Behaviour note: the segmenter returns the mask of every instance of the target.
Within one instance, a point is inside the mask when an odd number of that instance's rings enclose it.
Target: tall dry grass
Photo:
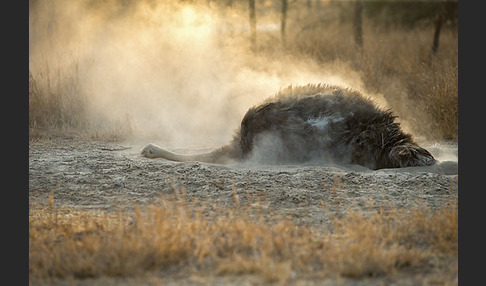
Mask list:
[[[439,51],[435,55],[431,55],[432,36],[435,28],[432,24],[411,28],[407,28],[398,26],[386,28],[378,26],[375,22],[364,22],[363,32],[364,44],[362,49],[358,49],[354,43],[351,23],[341,23],[336,21],[318,25],[318,20],[309,22],[314,23],[305,29],[296,29],[293,41],[288,41],[287,48],[294,54],[310,57],[322,63],[323,67],[330,62],[341,62],[353,67],[354,71],[360,73],[364,86],[368,92],[382,94],[394,111],[399,115],[401,120],[407,122],[414,133],[430,139],[448,139],[457,140],[458,132],[458,53],[457,26],[447,26],[442,29]]]
[[[157,204],[143,208],[136,205],[133,211],[120,211],[110,214],[102,214],[55,206],[51,195],[51,200],[48,206],[30,205],[29,216],[29,277],[31,281],[43,281],[58,278],[136,277],[148,272],[169,275],[174,266],[188,275],[211,276],[251,274],[260,277],[263,281],[284,283],[297,279],[312,279],[346,277],[358,278],[371,277],[388,277],[409,271],[427,276],[432,268],[438,282],[454,284],[457,280],[458,228],[457,202],[454,201],[435,210],[421,205],[409,210],[393,208],[369,214],[351,210],[344,216],[336,216],[331,228],[312,229],[300,226],[285,218],[273,218],[271,222],[256,210],[238,205],[234,208],[211,210],[209,203],[168,200],[163,199]]]
[[[29,71],[29,138],[35,138],[68,137],[73,137],[104,140],[111,141],[119,141],[124,139],[131,131],[131,123],[129,117],[115,122],[110,122],[101,126],[94,121],[90,119],[90,114],[87,109],[88,103],[88,98],[81,88],[80,77],[77,63],[68,69],[58,67],[53,69],[46,63],[45,68],[41,72],[34,74]]]
[[[54,131],[66,131],[71,129],[78,130],[84,129],[87,123],[84,109],[85,105],[85,97],[80,91],[79,74],[76,68],[68,71],[60,68],[53,68],[47,62],[43,71],[34,75],[29,69],[29,133],[44,129],[48,129]]]

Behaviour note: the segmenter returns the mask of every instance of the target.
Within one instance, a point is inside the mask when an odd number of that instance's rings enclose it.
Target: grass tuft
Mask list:
[[[299,226],[286,218],[267,220],[261,215],[251,215],[252,209],[246,209],[247,215],[241,215],[242,209],[228,209],[208,212],[204,204],[173,201],[166,201],[162,204],[145,207],[135,206],[133,211],[120,211],[115,214],[97,214],[63,207],[31,205],[29,217],[29,276],[31,281],[56,278],[66,278],[133,277],[148,272],[164,272],[173,267],[182,267],[191,273],[198,272],[208,275],[236,275],[247,274],[256,275],[268,282],[285,283],[295,278],[311,277],[348,277],[355,278],[389,276],[401,271],[420,271],[420,269],[437,268],[438,273],[457,273],[458,233],[457,202],[450,203],[435,211],[422,206],[409,210],[395,208],[366,215],[362,212],[349,210],[346,215],[336,217],[331,229],[322,229],[315,233],[305,226]],[[438,265],[439,260],[447,263]]]

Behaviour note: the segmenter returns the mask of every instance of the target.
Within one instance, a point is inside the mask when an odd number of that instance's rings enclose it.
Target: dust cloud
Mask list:
[[[364,91],[364,87],[359,74],[340,61],[322,64],[300,58],[296,60],[281,51],[280,42],[276,42],[275,56],[253,53],[250,48],[248,12],[246,6],[220,7],[204,1],[200,4],[196,1],[86,1],[38,0],[29,2],[29,71],[38,76],[50,74],[49,81],[65,81],[65,85],[74,85],[76,94],[83,97],[85,114],[94,129],[122,132],[129,128],[131,140],[139,142],[155,142],[163,146],[214,147],[228,143],[248,108],[255,105],[289,85],[303,85],[315,83],[336,84]],[[273,30],[276,35],[280,33],[277,19],[274,26],[266,24],[261,29]],[[386,107],[387,103],[382,95],[367,95],[375,98],[380,105]]]

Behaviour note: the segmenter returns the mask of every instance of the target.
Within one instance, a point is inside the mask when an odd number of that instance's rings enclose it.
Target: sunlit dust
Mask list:
[[[38,88],[62,101],[60,112],[78,115],[72,122],[81,121],[97,132],[112,130],[119,132],[127,131],[129,139],[144,142],[152,140],[164,145],[185,146],[189,144],[215,146],[227,143],[247,110],[287,86],[323,83],[351,87],[371,97],[383,108],[391,107],[384,95],[389,90],[403,89],[403,84],[397,84],[387,90],[370,90],[362,79],[371,72],[356,69],[353,61],[346,60],[337,53],[333,61],[319,61],[307,56],[296,56],[282,48],[280,38],[280,11],[274,2],[266,1],[258,14],[258,44],[271,51],[251,52],[247,3],[233,3],[232,7],[201,1],[86,1],[36,0],[29,4],[29,71]],[[299,35],[301,11],[295,8],[293,28],[296,48],[300,40]],[[323,53],[327,51],[316,48],[316,52]],[[74,110],[63,110],[72,105]]]

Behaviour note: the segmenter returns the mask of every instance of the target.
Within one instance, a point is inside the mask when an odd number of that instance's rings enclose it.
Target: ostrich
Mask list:
[[[399,123],[394,120],[398,117],[390,110],[383,110],[376,106],[370,98],[365,97],[358,91],[334,85],[319,84],[315,85],[290,86],[264,101],[261,105],[250,108],[242,119],[241,124],[230,143],[214,151],[202,154],[188,155],[175,154],[152,144],[147,145],[141,152],[143,156],[150,158],[162,158],[175,161],[195,161],[224,164],[234,161],[244,161],[259,156],[267,156],[269,162],[277,164],[286,163],[301,163],[314,160],[347,164],[358,164],[371,169],[396,168],[415,166],[428,166],[436,163],[434,157],[425,149],[416,144],[411,135],[402,131]]]

